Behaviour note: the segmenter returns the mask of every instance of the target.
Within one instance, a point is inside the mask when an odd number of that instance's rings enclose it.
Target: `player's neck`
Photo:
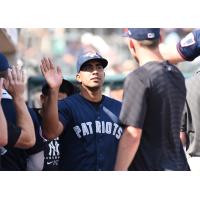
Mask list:
[[[158,49],[154,50],[155,51],[150,50],[146,50],[144,49],[138,54],[138,58],[140,66],[141,66],[149,62],[154,61],[162,62],[163,60],[163,59]]]
[[[83,88],[81,88],[81,93],[80,91],[81,96],[82,96],[86,99],[92,102],[100,102],[102,98],[102,91],[100,89],[96,90],[90,90]]]

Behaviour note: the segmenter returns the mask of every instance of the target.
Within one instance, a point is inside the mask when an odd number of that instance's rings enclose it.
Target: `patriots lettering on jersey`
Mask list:
[[[78,138],[80,138],[84,137],[88,135],[94,134],[95,131],[98,134],[106,134],[115,136],[117,140],[118,139],[119,140],[122,134],[122,129],[118,124],[110,122],[100,121],[95,121],[95,123],[89,122],[81,123],[81,125],[79,126],[74,126],[73,128]],[[94,131],[93,129],[94,127]]]
[[[182,39],[180,43],[181,45],[181,47],[185,47],[190,46],[194,44],[195,44],[194,34],[193,33],[189,33],[186,37]]]

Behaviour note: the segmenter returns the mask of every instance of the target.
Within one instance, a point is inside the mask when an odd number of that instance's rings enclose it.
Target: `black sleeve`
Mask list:
[[[187,109],[185,104],[184,109],[182,114],[181,123],[180,131],[183,132],[187,133]]]
[[[145,80],[139,75],[144,72],[138,73],[134,73],[134,72],[129,75],[125,81],[124,90],[124,94],[121,112],[120,115],[120,120],[123,125],[129,125],[133,126],[137,128],[143,128],[143,125],[146,113],[147,106],[146,99],[147,87],[145,83]]]
[[[37,153],[43,150],[44,150],[44,144],[45,146],[44,140],[42,136],[42,130],[41,126],[42,122],[42,118],[37,115],[36,111],[32,109],[29,108],[29,111],[34,125],[36,141],[35,145],[31,148],[27,150],[27,153],[30,155]]]
[[[13,147],[16,143],[19,138],[19,137],[21,133],[21,128],[20,128],[16,126],[12,123],[8,122],[8,142],[7,146],[9,147]]]
[[[187,61],[191,61],[195,59],[196,57],[200,55],[200,29],[198,29],[190,33],[183,38],[177,45],[177,49],[179,53],[183,58],[183,59]]]

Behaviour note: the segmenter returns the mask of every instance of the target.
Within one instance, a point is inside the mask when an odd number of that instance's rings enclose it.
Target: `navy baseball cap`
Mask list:
[[[150,40],[159,39],[160,37],[160,28],[129,28],[128,27],[127,32],[124,33],[123,36],[132,38],[136,40],[142,41],[143,40]]]
[[[10,67],[7,59],[1,52],[0,54],[0,71],[5,71]]]
[[[101,63],[104,69],[107,66],[108,62],[106,59],[101,56],[98,52],[93,52],[93,51],[91,52],[85,52],[81,54],[78,58],[77,63],[77,72],[78,74],[80,70],[83,65],[84,64],[89,61],[96,60],[100,62],[101,62]]]

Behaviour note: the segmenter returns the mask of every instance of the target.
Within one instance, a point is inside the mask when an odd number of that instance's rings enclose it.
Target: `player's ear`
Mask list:
[[[128,43],[129,50],[132,56],[135,57],[136,56],[135,53],[135,46],[133,41],[130,37],[129,41],[129,45]]]
[[[42,106],[45,102],[45,95],[41,94],[40,97],[40,101]]]
[[[80,73],[76,74],[76,79],[80,84],[81,82]]]
[[[161,35],[159,39],[159,43],[163,43],[164,42],[163,35]]]
[[[129,41],[129,45],[130,49],[135,49],[133,41],[130,39]]]

